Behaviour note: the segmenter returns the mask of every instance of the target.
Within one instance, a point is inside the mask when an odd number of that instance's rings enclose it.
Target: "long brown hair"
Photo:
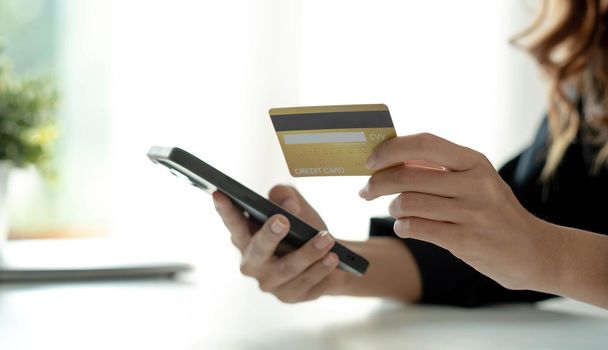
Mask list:
[[[597,174],[608,161],[608,0],[544,0],[538,18],[527,30],[512,39],[512,43],[526,49],[536,60],[548,76],[550,85],[548,118],[549,120],[550,144],[545,165],[541,174],[541,179],[546,180],[554,173],[568,147],[577,136],[584,124],[586,130],[584,142],[590,142],[597,146],[598,151],[594,159],[592,171]],[[532,41],[525,45],[524,40]]]

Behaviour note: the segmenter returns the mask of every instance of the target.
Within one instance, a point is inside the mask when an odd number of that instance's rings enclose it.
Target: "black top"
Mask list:
[[[592,176],[591,171],[594,153],[589,145],[581,142],[579,136],[567,150],[551,181],[547,183],[541,183],[539,176],[545,162],[547,150],[548,124],[546,118],[540,127],[533,143],[520,154],[508,162],[499,170],[499,174],[510,186],[516,196],[525,208],[540,218],[556,224],[583,229],[608,235],[608,222],[605,201],[608,197],[608,169],[605,165],[598,174]],[[411,251],[418,265],[422,280],[422,303],[446,304],[472,307],[490,303],[519,302],[534,302],[552,297],[552,295],[532,291],[510,290],[503,287],[454,256],[448,251],[433,244],[413,239],[400,239],[393,232],[394,218],[371,218],[370,236],[391,236],[403,241]]]

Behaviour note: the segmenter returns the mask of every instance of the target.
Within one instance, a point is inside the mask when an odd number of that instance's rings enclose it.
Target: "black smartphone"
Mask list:
[[[319,231],[271,201],[263,197],[186,151],[176,147],[168,147],[152,146],[146,155],[154,162],[165,166],[175,175],[187,181],[192,185],[210,193],[217,190],[228,196],[238,206],[248,213],[250,217],[263,224],[271,215],[280,214],[286,216],[290,223],[290,231],[283,240],[282,249],[276,254],[280,255],[298,248],[317,235]],[[368,261],[336,241],[331,251],[339,257],[339,268],[360,276],[364,274],[369,265]]]

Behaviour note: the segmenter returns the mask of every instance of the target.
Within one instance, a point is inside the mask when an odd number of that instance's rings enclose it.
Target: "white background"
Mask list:
[[[62,16],[61,58],[65,155],[59,201],[44,212],[48,220],[59,226],[78,221],[99,222],[112,235],[176,243],[175,252],[199,256],[203,245],[218,257],[231,246],[207,195],[183,184],[147,160],[145,153],[152,144],[183,147],[263,195],[277,182],[296,185],[325,218],[335,236],[345,239],[366,239],[369,216],[386,214],[389,198],[367,203],[356,194],[365,183],[366,177],[290,178],[267,112],[270,107],[355,103],[387,103],[399,135],[428,131],[483,152],[498,167],[529,143],[544,110],[545,96],[541,75],[530,58],[508,44],[508,38],[525,28],[534,18],[537,1],[434,0],[426,1],[266,0],[262,1],[148,1],[64,1]],[[25,180],[17,180],[12,189],[13,209],[31,203],[37,187]],[[22,210],[20,225],[32,224],[30,210]]]
[[[366,236],[369,216],[385,214],[388,199],[366,204],[356,194],[365,182],[365,177],[290,179],[267,113],[270,107],[354,103],[385,103],[389,106],[399,135],[427,131],[484,152],[497,167],[528,143],[542,114],[544,99],[539,74],[531,60],[508,44],[508,38],[524,28],[535,13],[525,2],[451,1],[277,1],[159,2],[117,2],[113,4],[111,29],[110,101],[112,122],[113,208],[112,219],[116,232],[154,231],[160,225],[183,232],[204,231],[207,223],[218,221],[207,197],[175,181],[160,169],[153,168],[142,155],[150,144],[180,145],[263,194],[275,183],[295,184],[327,220],[333,233],[340,238],[362,239]]]

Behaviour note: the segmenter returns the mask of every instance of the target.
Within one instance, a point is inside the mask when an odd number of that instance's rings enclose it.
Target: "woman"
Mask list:
[[[241,272],[257,279],[261,289],[286,302],[306,301],[325,295],[381,296],[408,301],[473,306],[497,302],[536,301],[559,295],[608,308],[608,211],[605,202],[608,190],[608,0],[564,0],[555,8],[544,7],[536,23],[517,40],[535,37],[528,49],[546,73],[551,83],[549,112],[531,145],[497,172],[483,154],[430,134],[422,134],[396,137],[381,144],[365,164],[376,171],[359,195],[367,201],[386,195],[398,194],[389,207],[390,219],[372,219],[369,241],[344,243],[370,260],[370,268],[364,277],[356,277],[337,269],[338,259],[330,250],[334,241],[322,219],[294,188],[279,185],[271,190],[269,198],[319,229],[319,235],[296,251],[280,258],[273,256],[278,243],[287,233],[290,223],[281,215],[272,216],[262,227],[252,225],[225,195],[214,193],[214,202],[236,245],[243,253]],[[450,170],[444,171],[417,166],[418,159]]]

